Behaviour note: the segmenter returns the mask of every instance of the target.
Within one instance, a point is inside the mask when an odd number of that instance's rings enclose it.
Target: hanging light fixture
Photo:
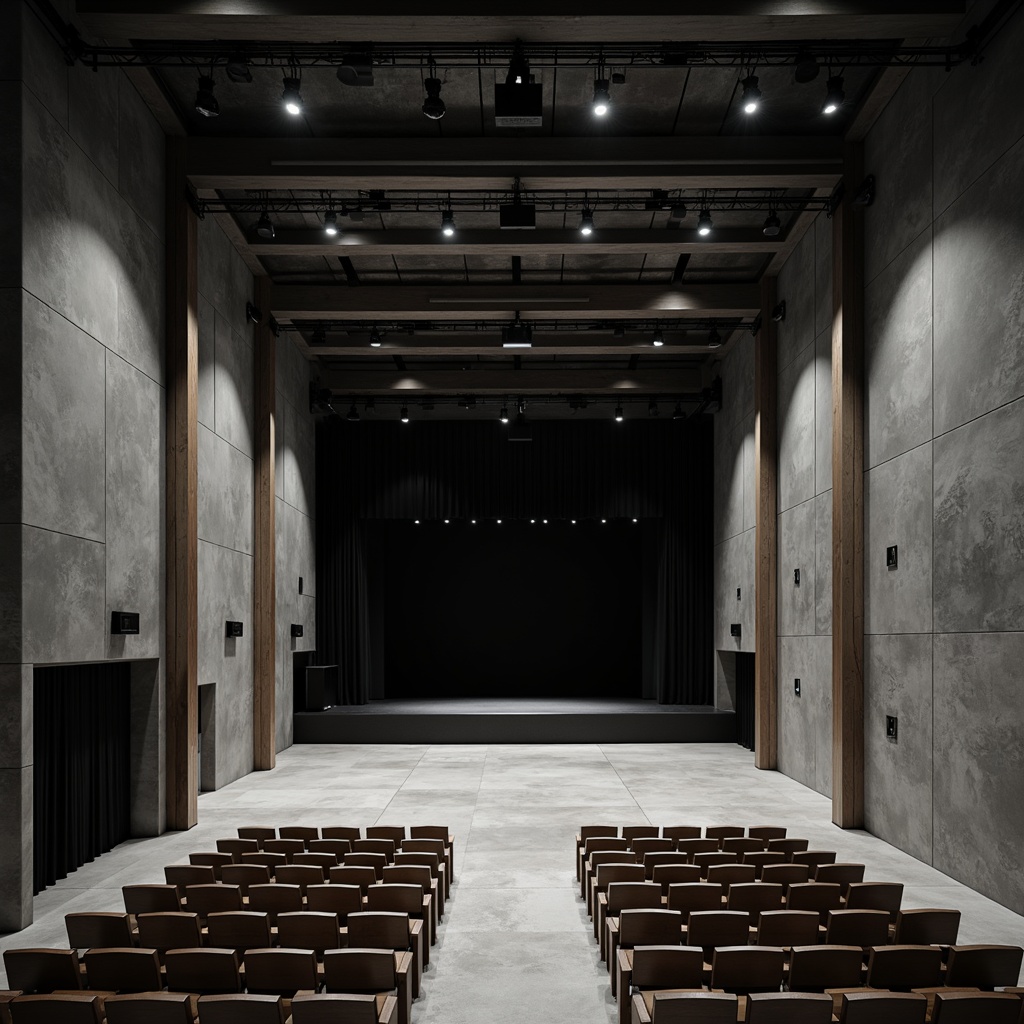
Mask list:
[[[300,78],[287,76],[283,80],[282,101],[287,112],[293,116],[299,116],[303,111],[303,102],[300,89]]]
[[[259,237],[266,240],[273,240],[275,236],[275,227],[267,211],[265,209],[256,223],[256,232]]]
[[[581,214],[580,229],[580,233],[585,236],[591,235],[594,230],[594,218],[592,210],[588,208],[584,208]]]
[[[826,115],[832,115],[842,106],[845,101],[844,79],[840,76],[833,76],[828,79],[826,86],[826,96],[822,108],[822,113]]]
[[[327,235],[333,237],[338,234],[338,229],[337,216],[336,212],[332,210],[328,210],[324,216],[324,230]]]
[[[700,236],[705,237],[709,235],[713,228],[713,222],[710,209],[706,207],[701,210],[698,222],[697,229]]]
[[[440,120],[446,114],[446,106],[440,95],[443,82],[432,75],[423,81],[427,95],[422,106],[422,113],[431,120]],[[433,72],[433,65],[430,70]]]
[[[455,220],[453,211],[450,208],[442,213],[441,229],[444,236],[451,237],[455,234]]]
[[[614,416],[615,422],[620,423],[624,422],[624,413],[621,404],[618,404],[615,409]]]
[[[594,84],[594,93],[592,109],[595,116],[602,117],[608,113],[610,108],[610,97],[609,80],[605,78],[597,78]]]
[[[762,94],[758,86],[758,78],[754,75],[750,75],[741,82],[743,90],[741,100],[741,105],[745,114],[750,115],[756,113],[760,105]]]
[[[194,106],[197,112],[204,117],[210,118],[219,116],[219,104],[214,94],[214,80],[212,76],[199,76]]]

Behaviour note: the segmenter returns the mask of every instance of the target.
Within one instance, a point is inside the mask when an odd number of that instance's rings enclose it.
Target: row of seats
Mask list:
[[[652,826],[617,828],[591,825],[577,833],[577,872],[618,1008],[619,1024],[655,1024],[667,1024],[716,1020],[770,1022],[861,1021],[882,1024],[930,1019],[986,1021],[990,1018],[1016,1022],[1023,1011],[1015,989],[1024,954],[1017,946],[957,946],[960,912],[952,909],[902,910],[902,884],[863,882],[864,865],[838,865],[832,851],[824,851],[813,872],[833,881],[806,881],[812,866],[788,861],[783,867],[767,862],[744,866],[742,858],[759,853],[745,849],[734,864],[694,864],[692,852],[645,849],[651,838],[685,841]],[[742,840],[789,843],[788,857],[808,849],[808,841],[789,838],[781,828],[765,826],[745,830],[732,826],[707,829],[702,839],[722,844]]]
[[[168,865],[164,883],[123,887],[125,913],[81,913],[65,915],[69,949],[8,949],[3,955],[11,991],[0,994],[0,1024],[78,1024],[160,1024],[187,1021],[191,1024],[285,1024],[409,1024],[451,882],[453,836],[441,826],[392,827],[371,826],[362,837],[360,828],[240,827],[238,838],[218,841],[219,864]],[[361,855],[375,858],[371,864],[344,864],[355,842],[382,844]],[[270,864],[244,864],[233,859],[253,854],[273,858]],[[338,881],[328,881],[331,870],[345,872]],[[243,874],[236,883],[225,880],[232,877],[232,867]],[[331,863],[296,859],[329,856]],[[403,853],[408,844],[427,844]],[[345,845],[318,849],[324,843]],[[274,879],[279,870],[287,883]]]

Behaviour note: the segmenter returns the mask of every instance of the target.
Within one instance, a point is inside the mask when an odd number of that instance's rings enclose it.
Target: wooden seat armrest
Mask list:
[[[397,1016],[397,1009],[398,1003],[396,997],[389,995],[385,998],[378,1017],[380,1024],[394,1024]]]
[[[651,1024],[651,1017],[643,998],[641,995],[634,995],[632,999],[631,1012],[631,1024]]]
[[[401,951],[395,953],[396,967],[396,973],[401,974],[410,974],[413,964],[413,955],[411,951]]]

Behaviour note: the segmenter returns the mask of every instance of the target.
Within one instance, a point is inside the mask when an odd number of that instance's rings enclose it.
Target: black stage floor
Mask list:
[[[424,700],[375,700],[365,705],[339,706],[323,711],[294,714],[294,740],[298,743],[430,743],[439,744],[500,743],[730,742],[736,739],[735,715],[708,706],[662,705],[646,700],[472,698]]]

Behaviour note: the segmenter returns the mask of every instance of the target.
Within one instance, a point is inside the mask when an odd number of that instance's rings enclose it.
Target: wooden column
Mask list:
[[[863,179],[863,161],[861,144],[848,144],[845,155],[843,200],[833,217],[833,323],[832,346],[833,451],[832,544],[833,570],[833,822],[843,828],[858,828],[863,825],[864,807],[863,662],[863,573],[864,569],[863,430],[863,214],[851,202]]]
[[[256,442],[254,532],[253,615],[254,672],[253,677],[253,749],[255,770],[268,770],[276,767],[276,620],[275,456],[276,406],[276,339],[269,327],[270,313],[270,278],[258,276],[255,280],[255,304],[264,317],[255,330],[255,376]]]
[[[771,315],[776,302],[776,277],[764,277],[761,289],[761,327],[755,343],[755,473],[756,519],[755,690],[755,766],[761,769],[776,770],[778,753],[777,700],[777,498],[778,473],[777,442],[777,330]]]
[[[184,139],[167,138],[166,253],[167,306],[166,469],[166,808],[168,829],[179,830],[195,826],[198,816],[197,546],[197,439],[198,355],[197,218],[186,198]]]

